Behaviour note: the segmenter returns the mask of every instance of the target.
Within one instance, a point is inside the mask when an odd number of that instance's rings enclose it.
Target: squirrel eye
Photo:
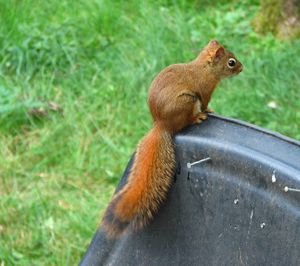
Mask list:
[[[234,58],[230,58],[227,63],[227,64],[229,68],[233,68],[236,64],[236,60]]]

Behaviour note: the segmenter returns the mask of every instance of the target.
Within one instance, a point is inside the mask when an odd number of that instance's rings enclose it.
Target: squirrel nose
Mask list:
[[[239,72],[242,72],[243,68],[243,65],[241,63],[239,70]]]

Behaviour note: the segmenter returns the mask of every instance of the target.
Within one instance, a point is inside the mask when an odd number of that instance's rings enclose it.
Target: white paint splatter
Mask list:
[[[272,183],[275,183],[277,180],[275,175],[276,171],[275,169],[272,174]]]

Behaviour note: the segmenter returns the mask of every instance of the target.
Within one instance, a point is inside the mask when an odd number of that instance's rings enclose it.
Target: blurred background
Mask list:
[[[106,0],[73,1],[61,0],[44,1],[22,0],[0,0],[0,229],[0,265],[76,265],[84,253],[100,221],[102,212],[108,202],[121,175],[138,141],[152,126],[147,104],[147,91],[152,79],[163,68],[170,64],[191,61],[209,40],[217,39],[235,54],[244,65],[244,70],[239,76],[222,81],[213,97],[211,107],[219,114],[243,120],[300,140],[300,21],[300,4],[298,0],[245,0],[241,1],[209,0],[110,1]]]

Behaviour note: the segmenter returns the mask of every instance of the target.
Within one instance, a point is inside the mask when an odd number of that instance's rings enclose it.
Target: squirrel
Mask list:
[[[150,131],[139,143],[134,157],[134,161],[129,174],[127,182],[120,190],[115,193],[104,214],[100,228],[104,229],[106,236],[111,239],[120,237],[130,228],[136,231],[145,227],[153,218],[161,204],[165,200],[173,179],[175,168],[175,154],[172,135],[191,124],[200,123],[207,118],[207,113],[211,111],[208,106],[211,96],[219,82],[225,78],[242,72],[243,66],[230,51],[226,50],[217,40],[211,40],[202,50],[196,59],[188,63],[176,64],[171,65],[162,70],[153,80],[149,90],[148,103],[153,120],[153,127]]]

